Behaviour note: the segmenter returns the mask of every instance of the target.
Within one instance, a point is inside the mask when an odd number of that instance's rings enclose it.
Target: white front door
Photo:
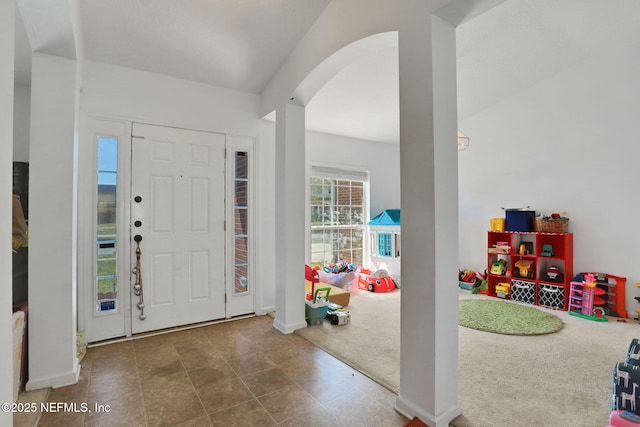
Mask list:
[[[136,249],[139,249],[139,265],[132,275],[131,316],[132,333],[137,333],[222,318],[226,317],[225,302],[225,135],[213,133],[134,123],[132,128],[131,187],[131,266],[137,266]],[[141,285],[139,292],[135,290],[137,284]]]

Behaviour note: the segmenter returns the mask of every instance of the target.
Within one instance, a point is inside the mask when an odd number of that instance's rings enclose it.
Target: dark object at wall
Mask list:
[[[28,204],[29,182],[29,163],[23,162],[13,162],[13,193],[20,196],[22,206],[25,219],[28,221]]]

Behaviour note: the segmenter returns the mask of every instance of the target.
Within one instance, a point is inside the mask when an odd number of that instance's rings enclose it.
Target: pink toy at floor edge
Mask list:
[[[628,411],[617,410],[610,413],[609,424],[605,427],[640,427],[640,416]]]

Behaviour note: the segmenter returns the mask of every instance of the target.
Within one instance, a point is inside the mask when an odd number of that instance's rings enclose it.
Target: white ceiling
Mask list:
[[[85,58],[89,59],[259,94],[298,41],[331,0],[81,0],[80,5]],[[461,25],[457,30],[458,60],[458,101],[459,121],[464,119],[585,59],[606,49],[640,43],[640,0],[509,0],[490,11]],[[307,106],[307,127],[313,130],[390,143],[398,142],[398,78],[397,49],[378,50],[346,67],[319,91]],[[16,36],[16,81],[28,85],[30,69],[26,31],[19,27]]]
[[[210,84],[256,93],[260,93],[300,39],[328,4],[329,0],[160,0],[83,0],[80,4],[86,58],[146,71],[154,72]]]
[[[458,113],[459,122],[586,59],[606,50],[630,45],[637,47],[636,52],[640,52],[640,0],[509,0],[490,11],[461,25],[456,31],[457,45]],[[307,106],[307,128],[315,130],[382,142],[397,143],[399,139],[397,52],[378,52],[345,68],[316,95]]]

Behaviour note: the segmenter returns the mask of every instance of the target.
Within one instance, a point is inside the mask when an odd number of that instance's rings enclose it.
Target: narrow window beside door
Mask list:
[[[248,224],[248,218],[249,210],[248,206],[249,198],[248,191],[249,181],[248,168],[248,152],[235,152],[234,161],[234,269],[234,294],[249,292],[248,255],[248,241],[249,237]]]
[[[98,313],[108,313],[117,311],[117,276],[116,253],[117,247],[116,216],[117,208],[116,204],[118,139],[111,137],[98,137],[97,142],[97,243],[96,293],[96,309]]]

